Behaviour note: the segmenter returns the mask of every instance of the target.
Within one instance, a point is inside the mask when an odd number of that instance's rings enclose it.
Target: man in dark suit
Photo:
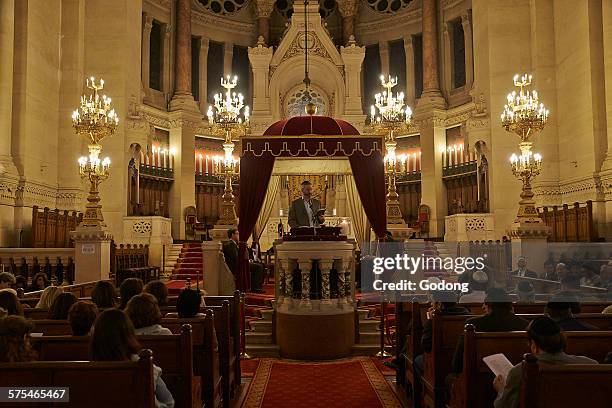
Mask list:
[[[229,240],[223,244],[223,252],[226,264],[235,278],[238,276],[238,250],[239,234],[237,229],[230,228],[227,233]],[[249,268],[251,276],[251,292],[258,293],[264,293],[263,287],[264,272],[262,264],[254,262],[252,254],[249,250]]]
[[[289,225],[291,228],[302,227],[317,227],[324,223],[324,215],[317,216],[317,212],[321,209],[321,204],[319,200],[312,198],[312,184],[307,180],[301,183],[302,197],[295,200],[291,203],[289,211],[288,220]]]
[[[517,270],[513,271],[512,274],[514,276],[520,277],[524,277],[537,278],[538,277],[536,272],[528,269],[527,266],[526,258],[522,256],[518,258],[517,263]]]
[[[512,306],[512,299],[503,289],[497,288],[488,288],[485,303],[486,315],[475,317],[467,319],[465,323],[474,325],[477,332],[494,332],[517,331],[524,331],[528,325],[528,321],[519,317],[514,314]],[[463,368],[464,338],[461,334],[453,357],[452,366],[452,373],[461,373]]]
[[[548,302],[545,308],[545,313],[560,326],[563,331],[583,331],[598,330],[598,328],[588,323],[580,321],[573,316],[572,309],[576,310],[580,308],[579,299],[571,292],[559,292],[552,297]]]

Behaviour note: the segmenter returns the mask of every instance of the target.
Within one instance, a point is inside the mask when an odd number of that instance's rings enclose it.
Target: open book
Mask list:
[[[513,366],[511,362],[507,359],[505,355],[501,353],[483,357],[483,361],[494,374],[496,376],[501,375],[507,379],[508,373]]]

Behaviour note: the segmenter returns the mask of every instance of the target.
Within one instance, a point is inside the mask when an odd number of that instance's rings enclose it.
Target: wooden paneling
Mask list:
[[[32,215],[32,247],[47,248],[67,248],[75,246],[70,238],[69,234],[82,220],[83,214],[74,211],[71,213],[65,209],[62,213],[59,209],[51,210],[46,207],[41,211],[37,206],[34,205]]]
[[[593,218],[593,209],[592,202],[590,200],[583,204],[576,202],[571,206],[565,204],[560,207],[556,206],[539,208],[539,212],[540,216],[546,225],[551,227],[551,234],[548,239],[549,242],[592,242],[598,240],[598,233]]]

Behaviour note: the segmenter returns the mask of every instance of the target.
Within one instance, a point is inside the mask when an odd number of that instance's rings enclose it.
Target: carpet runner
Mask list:
[[[172,280],[185,280],[189,277],[195,285],[197,275],[201,282],[203,273],[203,258],[202,247],[200,243],[184,243],[180,254],[172,274]]]
[[[402,405],[385,378],[370,358],[364,357],[331,362],[301,362],[264,359],[260,360],[244,401],[242,408],[277,408],[281,407],[304,408],[327,408],[334,407],[351,408],[401,408]]]

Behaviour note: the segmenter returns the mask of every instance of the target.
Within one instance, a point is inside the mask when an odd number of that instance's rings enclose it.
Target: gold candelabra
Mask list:
[[[81,227],[98,228],[106,227],[103,216],[100,203],[99,188],[100,183],[109,177],[110,158],[106,157],[102,161],[99,156],[102,148],[100,142],[106,137],[112,135],[115,131],[119,121],[116,112],[111,107],[111,99],[104,95],[100,96],[99,91],[103,90],[104,82],[101,78],[97,84],[93,76],[86,80],[87,87],[93,91],[88,95],[82,95],[80,105],[72,114],[73,127],[76,134],[85,136],[89,141],[89,157],[82,157],[78,159],[80,176],[90,182],[90,188],[86,208]]]
[[[535,206],[534,195],[532,189],[532,182],[541,171],[542,165],[542,155],[532,152],[533,143],[532,139],[543,130],[548,120],[549,112],[538,99],[538,94],[536,90],[525,90],[531,84],[532,76],[526,74],[520,77],[517,73],[513,78],[515,86],[519,88],[518,95],[515,90],[507,95],[507,102],[501,115],[502,126],[509,132],[517,134],[520,139],[519,147],[520,154],[513,154],[510,158],[511,167],[513,175],[522,182],[522,190],[520,196],[519,207],[515,224],[543,224]]]
[[[207,116],[211,133],[224,136],[223,147],[226,155],[220,164],[224,179],[224,193],[222,197],[221,212],[219,223],[223,225],[236,225],[237,221],[232,184],[232,179],[237,176],[237,161],[232,157],[235,146],[234,138],[238,136],[248,134],[250,130],[250,111],[248,106],[244,105],[244,98],[242,94],[232,91],[237,85],[238,78],[229,75],[225,78],[221,78],[221,86],[225,89],[225,93],[216,94],[214,105],[209,106]]]
[[[410,124],[412,112],[411,107],[404,105],[404,96],[403,91],[395,95],[391,89],[397,85],[397,77],[391,77],[389,74],[388,79],[381,75],[381,85],[385,90],[381,93],[375,94],[375,104],[371,106],[371,114],[369,119],[370,125],[375,132],[380,133],[385,133],[385,144],[386,152],[385,159],[387,178],[386,215],[388,224],[404,224],[399,202],[399,197],[396,186],[396,156],[395,152],[397,145],[395,138],[395,133],[401,130],[406,130]]]

